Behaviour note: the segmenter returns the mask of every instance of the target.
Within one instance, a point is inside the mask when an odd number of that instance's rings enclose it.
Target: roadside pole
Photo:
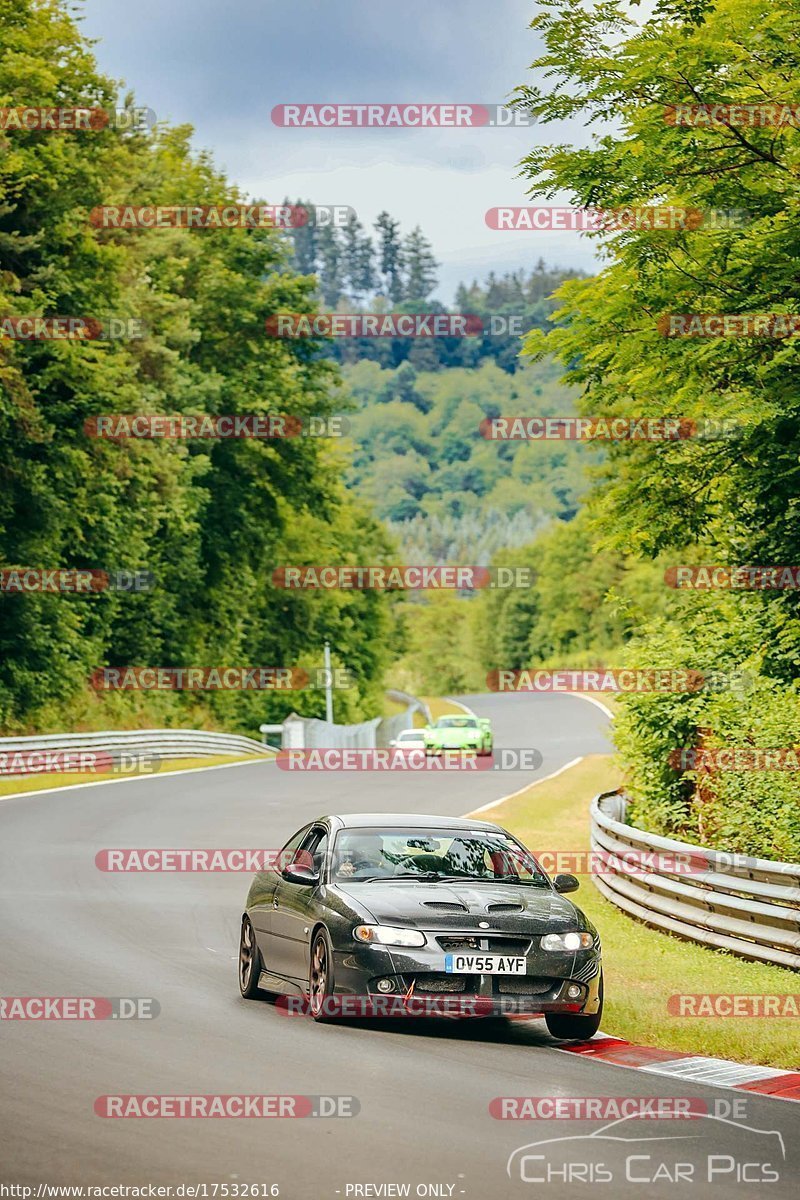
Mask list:
[[[331,668],[330,645],[327,640],[324,644],[325,692],[326,690],[326,721],[331,724],[333,723],[333,702],[332,679]]]

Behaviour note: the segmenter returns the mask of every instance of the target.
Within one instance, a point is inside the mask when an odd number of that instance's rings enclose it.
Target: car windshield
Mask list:
[[[448,717],[440,718],[435,724],[434,728],[465,728],[474,727],[477,723],[476,719],[464,716],[465,717]]]
[[[400,733],[397,738],[397,741],[401,741],[422,740],[422,735],[420,731],[415,730],[411,730]]]
[[[530,854],[505,834],[493,831],[469,830],[395,828],[379,829],[360,828],[341,830],[336,837],[331,864],[331,880],[336,881],[369,881],[379,879],[413,879],[418,876],[429,882],[468,880],[515,883],[549,888],[547,877]]]

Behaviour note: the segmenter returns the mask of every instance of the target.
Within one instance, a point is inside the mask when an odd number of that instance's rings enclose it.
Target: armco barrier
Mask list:
[[[428,706],[425,702],[410,694],[394,689],[390,689],[386,691],[386,695],[391,701],[406,705],[406,716],[410,715],[410,711],[420,711],[427,725],[432,723],[432,715]]]
[[[313,718],[305,718],[293,713],[284,721],[282,744],[284,749],[338,748],[342,749],[386,747],[400,732],[413,725],[413,707],[404,712],[387,718],[377,718],[357,724],[340,725]]]
[[[282,745],[284,749],[300,749],[333,748],[342,749],[386,747],[402,731],[413,726],[414,713],[420,711],[428,724],[432,717],[427,705],[415,697],[392,688],[385,693],[388,698],[396,703],[405,705],[405,711],[390,717],[373,719],[356,724],[341,725],[314,718],[302,717],[295,713],[290,714],[283,722]]]
[[[618,857],[637,851],[661,851],[669,866],[671,856],[678,854],[705,859],[709,870],[684,874],[659,868],[646,873],[617,870],[614,858],[605,861],[603,875],[593,874],[593,882],[602,895],[628,914],[656,928],[705,945],[724,949],[745,958],[795,969],[800,968],[800,864],[781,863],[722,852],[647,833],[624,823],[626,800],[620,791],[599,794],[591,803],[591,850]]]
[[[198,730],[161,729],[157,730],[114,731],[42,735],[14,738],[0,738],[0,755],[19,753],[28,754],[38,751],[102,751],[110,753],[116,761],[124,754],[137,754],[157,756],[164,758],[201,757],[217,755],[251,755],[270,758],[273,754],[259,742],[245,736]],[[0,775],[27,774],[31,772],[8,770],[0,766]]]

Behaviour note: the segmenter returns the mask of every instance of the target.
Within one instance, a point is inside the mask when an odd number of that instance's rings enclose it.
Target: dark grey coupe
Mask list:
[[[359,1003],[375,1015],[426,1014],[437,1009],[428,1002],[448,1001],[446,1015],[523,1013],[544,1015],[550,1034],[563,1039],[589,1038],[599,1029],[603,1004],[603,981],[599,934],[581,910],[561,894],[579,887],[574,875],[556,875],[552,881],[522,844],[499,826],[477,820],[400,814],[351,814],[323,817],[303,827],[288,842],[281,857],[283,870],[261,872],[253,879],[242,920],[239,959],[240,991],[249,1000],[271,991],[306,1008],[317,1021],[336,1015],[359,1015]]]

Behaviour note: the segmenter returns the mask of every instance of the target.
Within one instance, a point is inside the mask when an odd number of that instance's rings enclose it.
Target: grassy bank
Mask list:
[[[0,778],[0,797],[20,794],[33,791],[57,789],[65,786],[128,778],[149,777],[154,774],[158,775],[172,771],[181,771],[221,765],[235,762],[256,761],[254,756],[214,755],[205,757],[165,759],[161,762],[158,772],[146,771],[133,771],[118,775],[102,772],[62,772]]]
[[[792,971],[748,961],[681,940],[639,924],[600,896],[588,877],[583,877],[575,900],[598,926],[603,942],[606,985],[606,1001],[603,1031],[637,1043],[790,1069],[799,1069],[797,1018],[684,1018],[668,1015],[667,998],[676,993],[784,994],[797,992],[797,975]],[[519,836],[532,850],[589,850],[589,801],[595,793],[616,787],[620,781],[609,756],[590,756],[556,778],[534,786],[486,813],[486,819],[498,821]]]

